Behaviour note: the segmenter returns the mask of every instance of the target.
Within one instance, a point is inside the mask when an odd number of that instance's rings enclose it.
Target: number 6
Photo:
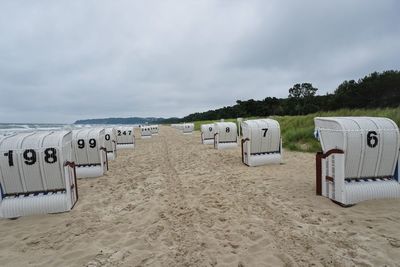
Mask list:
[[[375,131],[369,131],[367,134],[367,145],[372,148],[376,147],[378,145],[378,141],[377,132]]]

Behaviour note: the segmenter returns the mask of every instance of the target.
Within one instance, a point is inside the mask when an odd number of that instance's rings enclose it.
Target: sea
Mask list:
[[[9,135],[14,134],[20,132],[28,132],[46,130],[69,130],[78,129],[84,127],[90,127],[90,125],[86,125],[64,124],[59,124],[37,123],[0,123],[0,135]]]

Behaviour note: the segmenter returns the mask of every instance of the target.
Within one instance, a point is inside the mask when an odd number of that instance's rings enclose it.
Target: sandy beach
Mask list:
[[[200,133],[196,132],[191,135],[184,135],[169,127],[163,126],[159,136],[144,140],[137,138],[135,150],[120,150],[116,161],[110,162],[110,170],[104,177],[78,180],[79,199],[74,209],[66,213],[24,217],[14,220],[0,219],[0,266],[311,266],[400,266],[400,200],[377,200],[360,203],[350,208],[341,208],[326,198],[315,196],[315,171],[314,154],[284,151],[284,164],[251,168],[241,164],[240,147],[227,151],[217,151],[210,146],[200,145]]]

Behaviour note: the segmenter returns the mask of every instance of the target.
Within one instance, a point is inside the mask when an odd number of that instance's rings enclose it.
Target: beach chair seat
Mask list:
[[[7,218],[11,218],[29,215],[51,213],[63,212],[71,210],[75,204],[78,198],[78,193],[76,179],[76,171],[75,164],[72,159],[72,133],[69,131],[37,131],[39,132],[21,133],[0,138],[0,217]]]
[[[258,119],[256,120],[247,120],[241,123],[243,137],[241,144],[242,162],[249,166],[258,166],[268,164],[279,164],[282,160],[282,143],[279,123],[275,120],[269,119]]]
[[[157,125],[151,125],[150,128],[151,132],[153,136],[157,136],[159,133],[159,126]]]
[[[140,127],[141,133],[141,138],[144,139],[148,139],[152,137],[152,133],[151,128],[150,126],[142,126]]]
[[[83,178],[96,177],[103,176],[107,172],[108,168],[108,164],[107,151],[105,145],[105,128],[84,128],[83,129],[75,130],[73,132],[73,138],[72,140],[74,152],[73,155],[76,166],[77,178]]]
[[[237,147],[237,140],[238,136],[237,131],[237,127],[235,123],[229,122],[216,122],[214,125],[215,132],[214,133],[214,148],[220,150],[229,149]]]
[[[194,124],[192,123],[184,123],[182,126],[182,130],[183,134],[192,134],[194,130]]]
[[[134,127],[132,126],[118,126],[120,127],[116,127],[117,148],[118,149],[133,149],[135,146],[135,142]]]
[[[210,145],[214,144],[214,124],[202,124],[201,127],[201,143],[203,144]]]
[[[396,123],[389,119],[377,117],[314,117],[315,127],[315,134],[321,144],[322,151],[316,154],[316,194],[325,196],[342,205],[351,205],[365,200],[385,198],[400,198],[399,172],[398,174],[399,162],[400,133]]]

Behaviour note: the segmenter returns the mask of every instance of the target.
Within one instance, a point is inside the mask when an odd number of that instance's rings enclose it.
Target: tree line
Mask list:
[[[289,89],[287,98],[266,97],[264,100],[258,100],[250,99],[244,101],[238,99],[234,105],[204,112],[197,112],[180,119],[174,118],[163,120],[166,123],[196,121],[199,120],[216,120],[228,118],[279,115],[303,115],[323,111],[332,111],[344,108],[363,108],[367,109],[372,108],[395,107],[400,106],[400,71],[391,70],[378,73],[380,72],[374,72],[357,81],[351,80],[342,82],[333,93],[329,93],[325,95],[317,95],[318,88],[316,88],[310,83],[299,83],[294,85]]]

